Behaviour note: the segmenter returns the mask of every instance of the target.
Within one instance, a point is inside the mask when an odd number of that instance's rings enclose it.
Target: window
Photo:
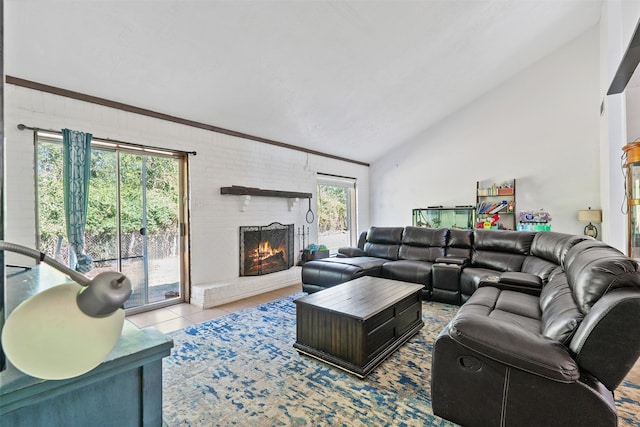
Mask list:
[[[331,254],[335,254],[340,247],[352,246],[356,239],[356,178],[341,177],[330,175],[319,174],[317,195],[318,199],[318,245],[324,245],[329,249]]]
[[[125,307],[129,313],[150,309],[153,305],[173,303],[184,300],[186,276],[185,235],[182,231],[186,220],[184,198],[186,183],[186,154],[147,149],[136,146],[94,139],[92,143],[88,209],[85,231],[85,250],[94,261],[92,268],[86,275],[92,277],[106,270],[123,272],[132,281],[133,293]],[[66,236],[62,178],[62,135],[46,132],[36,132],[37,231],[39,249],[67,265],[75,265]]]

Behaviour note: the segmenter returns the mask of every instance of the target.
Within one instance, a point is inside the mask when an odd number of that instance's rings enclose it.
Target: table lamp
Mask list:
[[[592,210],[589,206],[588,210],[578,210],[578,221],[583,222],[588,222],[589,224],[585,226],[584,230],[584,234],[591,237],[596,238],[598,234],[597,229],[592,223],[593,222],[599,223],[602,222],[602,210]]]
[[[2,346],[8,360],[19,370],[33,377],[50,380],[66,379],[81,375],[98,366],[114,348],[121,334],[125,316],[123,305],[132,293],[130,281],[123,274],[115,272],[103,272],[91,279],[36,250],[0,240],[0,250],[14,252],[37,259],[66,274],[74,281],[50,288],[31,297],[19,305],[7,318],[2,331]]]

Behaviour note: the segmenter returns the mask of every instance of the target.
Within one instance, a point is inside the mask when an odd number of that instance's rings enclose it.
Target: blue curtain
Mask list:
[[[72,267],[81,272],[85,273],[91,270],[93,261],[90,256],[85,253],[85,242],[84,235],[87,213],[90,171],[91,145],[92,134],[67,129],[63,129],[63,169],[64,191],[64,203],[67,233],[70,246],[76,257],[76,265]]]

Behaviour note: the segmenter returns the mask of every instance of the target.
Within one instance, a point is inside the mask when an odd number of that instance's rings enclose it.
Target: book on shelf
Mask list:
[[[508,208],[508,204],[505,202],[501,203],[500,204],[488,213],[492,214],[495,214],[503,211]]]
[[[483,201],[477,205],[476,210],[478,214],[495,214],[503,211],[508,208],[508,202],[504,201],[497,203],[490,204]]]

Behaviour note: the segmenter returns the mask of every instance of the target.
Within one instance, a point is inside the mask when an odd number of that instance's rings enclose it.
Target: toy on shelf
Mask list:
[[[486,229],[501,230],[508,230],[500,221],[500,214],[494,214],[492,215],[482,215],[477,218],[476,228]]]
[[[495,229],[497,226],[497,222],[500,218],[499,215],[495,214],[492,216],[486,217],[483,222],[482,224],[482,228],[487,229]]]
[[[521,211],[519,215],[519,223],[517,227],[517,231],[550,231],[551,227],[550,222],[552,220],[551,215],[547,212],[541,209],[541,210],[537,212],[529,211]]]

